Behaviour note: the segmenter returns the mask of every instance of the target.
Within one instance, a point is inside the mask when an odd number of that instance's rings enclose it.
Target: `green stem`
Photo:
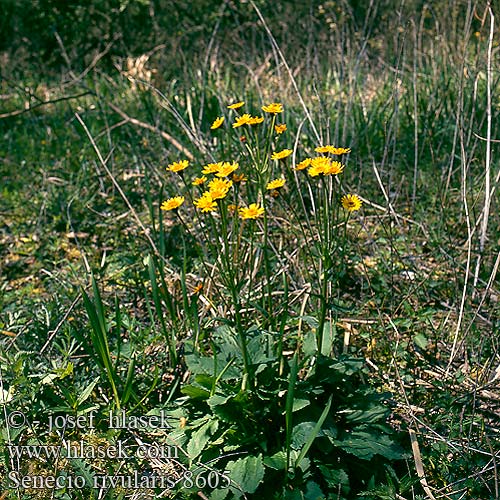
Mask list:
[[[242,384],[242,390],[246,389],[247,380],[251,379],[250,364],[246,340],[246,336],[241,315],[241,307],[235,279],[235,275],[234,268],[231,262],[231,249],[229,243],[227,228],[227,210],[225,205],[222,201],[219,205],[221,214],[222,224],[222,233],[224,246],[222,254],[223,261],[228,280],[228,285],[231,292],[231,296],[235,312],[235,318],[236,328],[239,339],[240,347],[242,355],[245,375]]]

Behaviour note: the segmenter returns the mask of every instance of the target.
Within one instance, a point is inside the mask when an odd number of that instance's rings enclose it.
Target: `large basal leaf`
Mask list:
[[[349,433],[345,439],[339,440],[333,440],[332,443],[348,453],[352,454],[361,459],[370,460],[376,454],[380,455],[390,460],[398,460],[402,458],[402,452],[399,446],[394,443],[387,435],[374,434],[363,431],[354,431]]]
[[[285,451],[279,451],[273,455],[269,457],[265,457],[263,462],[266,466],[276,470],[285,470],[287,465],[287,455]]]
[[[300,449],[307,441],[309,437],[312,433],[314,429],[316,422],[303,422],[294,426],[292,433],[292,440],[291,445],[293,449]]]
[[[370,408],[365,410],[344,410],[338,413],[346,415],[346,421],[352,424],[355,423],[363,424],[376,423],[384,422],[390,411],[387,407],[380,405],[374,405]]]
[[[327,483],[329,488],[336,490],[342,487],[342,492],[346,494],[350,491],[348,474],[342,469],[333,469],[328,467],[324,465],[319,465],[318,467],[322,474],[323,478]]]
[[[276,359],[276,356],[273,351],[273,339],[271,335],[266,332],[262,332],[258,337],[254,337],[248,342],[247,347],[248,353],[252,364],[257,365],[261,364],[265,364]]]
[[[254,493],[264,476],[264,467],[261,454],[257,457],[249,456],[228,463],[226,469],[231,480],[239,489],[231,488],[235,494],[241,496],[242,492],[247,493]]]
[[[228,362],[225,356],[217,354],[217,360],[214,356],[208,357],[204,357],[197,354],[189,354],[185,356],[186,364],[191,372],[196,375],[204,375],[212,377],[218,377],[225,368],[224,373],[220,379],[225,380],[236,379],[240,378],[241,374],[237,367],[231,366],[228,369],[226,366]]]
[[[210,420],[193,433],[191,438],[187,446],[187,452],[191,460],[193,460],[200,455],[203,450],[209,441],[211,436],[215,433],[218,427],[218,420]]]
[[[324,500],[325,496],[318,484],[312,481],[309,481],[306,487],[306,491],[304,496],[304,500]]]
[[[187,385],[181,389],[181,392],[186,395],[193,399],[208,399],[210,396],[210,392],[205,389],[191,385]]]

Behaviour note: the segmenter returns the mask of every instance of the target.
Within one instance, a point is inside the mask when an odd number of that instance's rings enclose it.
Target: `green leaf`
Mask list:
[[[228,474],[232,481],[238,486],[240,491],[234,489],[234,493],[237,494],[242,492],[247,493],[254,493],[262,480],[264,476],[264,468],[261,454],[256,457],[250,456],[229,462],[226,467]]]
[[[191,460],[196,459],[202,452],[209,441],[211,436],[215,433],[218,427],[218,420],[210,420],[193,433],[191,438],[187,446],[187,452]]]
[[[289,379],[287,394],[285,405],[285,419],[286,439],[287,461],[287,470],[290,464],[290,457],[292,433],[293,429],[292,425],[293,421],[292,417],[295,386],[298,374],[298,353],[296,352],[291,362],[291,369]]]
[[[186,395],[193,399],[208,399],[210,396],[210,392],[202,388],[191,385],[187,385],[181,389],[181,392]]]
[[[315,426],[315,422],[303,422],[298,424],[293,428],[292,435],[292,441],[291,445],[293,449],[298,449],[302,447],[307,441],[309,437],[313,431]]]
[[[284,500],[304,500],[304,496],[302,492],[298,489],[290,490],[286,489],[284,493]]]
[[[40,382],[43,385],[48,385],[52,384],[52,382],[58,378],[58,375],[54,373],[49,373],[42,378]]]
[[[322,335],[321,354],[328,357],[331,353],[334,339],[336,335],[336,329],[335,324],[329,321],[326,321],[323,327]]]
[[[318,326],[318,321],[315,317],[305,315],[298,318],[300,319],[310,327],[314,329],[316,329]]]
[[[363,460],[370,460],[377,454],[382,456],[390,460],[400,460],[402,457],[402,452],[398,446],[386,435],[375,434],[376,430],[372,433],[361,431],[356,431],[350,432],[346,438],[342,440],[335,440],[331,442],[343,450]]]
[[[322,426],[330,410],[331,405],[332,401],[333,395],[330,395],[329,399],[319,419],[314,428],[310,434],[307,441],[304,445],[295,463],[295,468],[299,467],[313,443],[316,438],[319,434]]]
[[[88,464],[84,460],[77,458],[70,460],[72,466],[75,473],[79,476],[84,477],[86,485],[90,486],[94,484],[94,473]]]
[[[73,374],[74,365],[70,362],[68,362],[65,368],[61,368],[57,370],[58,377],[61,379],[65,379],[64,378]]]
[[[276,359],[276,357],[273,352],[272,345],[273,338],[267,333],[261,333],[258,337],[254,337],[249,341],[247,346],[248,354],[253,365],[257,365],[262,364],[266,364]]]
[[[210,496],[210,500],[225,500],[226,497],[230,490],[227,488],[222,488],[214,490],[213,490]]]
[[[306,357],[310,357],[316,354],[317,350],[317,345],[316,338],[313,332],[311,331],[310,331],[305,334],[303,343],[302,348],[303,352]]]
[[[420,348],[425,350],[426,349],[428,344],[428,340],[423,334],[419,333],[415,335],[413,339],[416,345]]]
[[[385,423],[386,418],[390,412],[388,408],[382,405],[373,405],[372,407],[367,409],[353,410],[345,410],[339,413],[346,415],[346,421],[350,423],[364,424],[373,423]]]
[[[297,399],[299,398],[295,399],[293,403],[292,412],[294,412],[298,411],[303,408],[309,405],[310,405],[310,401],[307,399]]]
[[[207,404],[208,402],[209,406],[213,408],[213,407],[222,405],[226,404],[229,400],[233,399],[233,395],[226,396],[218,395],[216,394],[208,399]]]
[[[91,394],[98,382],[100,377],[96,377],[82,392],[77,399],[77,407],[84,403],[85,402]]]
[[[304,498],[306,500],[322,500],[326,497],[325,496],[318,484],[313,481],[309,481],[307,484],[306,488],[306,492]]]
[[[349,493],[350,489],[349,484],[349,478],[347,473],[342,469],[331,469],[323,465],[319,465],[318,467],[322,474],[324,479],[330,488],[337,490],[341,485],[343,493]]]
[[[287,463],[287,456],[285,451],[279,451],[270,457],[266,457],[263,461],[266,466],[276,470],[282,470],[286,469]]]

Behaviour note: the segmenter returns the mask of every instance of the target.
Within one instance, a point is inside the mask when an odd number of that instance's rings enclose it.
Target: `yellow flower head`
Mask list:
[[[213,130],[218,129],[223,123],[225,119],[224,117],[217,117],[215,121],[212,124],[210,128]]]
[[[188,167],[190,161],[186,160],[181,160],[183,161],[176,162],[169,164],[166,170],[169,171],[175,172],[179,172],[183,170]]]
[[[202,171],[203,174],[208,174],[217,173],[222,166],[223,164],[223,162],[220,162],[216,163],[210,163],[206,165]]]
[[[227,177],[231,174],[237,169],[239,168],[239,164],[236,162],[231,163],[227,162],[224,162],[222,166],[221,166],[216,174],[217,177]]]
[[[233,181],[216,178],[215,178],[209,182],[208,186],[210,190],[215,189],[223,188],[224,189],[228,189],[232,186],[232,182]]]
[[[202,185],[205,181],[206,183],[207,178],[205,176],[201,176],[203,177],[195,178],[192,182],[192,184],[197,186]]]
[[[262,117],[251,117],[249,121],[248,122],[249,125],[254,125],[262,123],[264,120],[264,118]]]
[[[270,103],[269,105],[263,106],[262,105],[262,110],[265,112],[273,114],[282,113],[283,111],[283,107],[281,103]]]
[[[321,156],[311,159],[310,167],[308,171],[309,175],[313,177],[317,176],[321,174],[326,175],[326,173],[331,166],[332,159],[328,157]]]
[[[248,180],[245,174],[233,174],[232,177],[232,181],[236,184],[238,184],[247,180]]]
[[[362,204],[361,200],[357,195],[353,194],[348,194],[344,196],[343,196],[341,200],[341,205],[342,203],[343,208],[351,212],[359,210]]]
[[[238,109],[242,107],[245,103],[246,102],[240,101],[242,102],[237,102],[227,106],[230,109]]]
[[[203,212],[208,212],[215,211],[217,208],[217,203],[212,197],[209,192],[204,192],[202,196],[198,199],[194,201],[195,206]]]
[[[320,166],[311,166],[308,171],[308,172],[311,177],[315,177],[319,175],[324,173],[324,169]]]
[[[254,203],[247,208],[240,208],[239,211],[240,217],[243,219],[255,219],[263,215],[264,213],[264,208],[260,207],[258,204]]]
[[[238,210],[238,206],[234,204],[229,204],[227,207],[228,212],[233,213],[237,211]]]
[[[324,175],[336,175],[342,172],[344,168],[343,164],[337,161],[333,161],[327,166],[325,166],[324,171]]]
[[[250,114],[246,113],[236,119],[235,123],[233,123],[232,127],[235,128],[248,124],[251,122],[252,118]]]
[[[269,190],[276,190],[284,186],[285,184],[285,179],[275,179],[267,184],[266,189]]]
[[[271,155],[271,159],[274,160],[280,160],[285,158],[291,155],[293,151],[289,149],[285,149],[279,152],[275,152]]]
[[[307,158],[305,159],[296,165],[295,169],[298,170],[302,170],[308,168],[311,164],[312,160],[311,158]]]
[[[275,128],[275,132],[278,134],[281,134],[287,130],[287,125],[285,124],[276,124],[274,128]]]
[[[213,200],[220,199],[224,198],[227,194],[229,190],[233,183],[230,180],[214,179],[209,183],[209,194]]]
[[[166,211],[178,209],[184,202],[185,198],[183,196],[179,196],[177,197],[171,198],[163,202],[161,206],[160,205],[160,209]]]
[[[337,148],[330,145],[325,145],[327,146],[320,146],[315,149],[316,152],[321,153],[329,153],[335,155],[340,155],[349,153],[352,150],[349,148]]]

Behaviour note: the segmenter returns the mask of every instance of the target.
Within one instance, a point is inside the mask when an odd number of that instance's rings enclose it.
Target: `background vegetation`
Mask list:
[[[139,415],[167,410],[173,430],[168,434],[112,432],[102,424],[93,432],[68,431],[70,440],[109,444],[121,440],[174,443],[187,453],[175,461],[62,461],[34,460],[15,465],[5,447],[1,469],[5,482],[14,465],[31,474],[58,470],[87,477],[137,470],[146,475],[168,465],[179,478],[187,471],[228,470],[233,486],[225,491],[179,484],[166,494],[171,497],[378,498],[498,499],[499,383],[498,198],[500,121],[498,4],[481,1],[382,1],[238,2],[139,0],[76,2],[3,0],[1,4],[0,173],[0,360],[3,397],[2,444],[57,444],[59,436],[46,430],[49,414],[103,415],[120,407]],[[241,391],[245,368],[231,330],[235,304],[221,299],[216,279],[209,287],[205,266],[217,262],[200,255],[198,234],[158,209],[162,200],[178,194],[179,187],[164,170],[168,164],[186,157],[201,168],[225,141],[215,142],[210,123],[240,99],[256,114],[266,102],[283,102],[288,129],[282,147],[312,149],[321,143],[351,148],[342,185],[364,199],[363,209],[347,223],[344,267],[336,267],[333,298],[327,303],[331,322],[318,333],[317,298],[307,287],[308,264],[293,250],[307,243],[290,228],[272,233],[289,253],[291,274],[285,302],[275,302],[275,320],[266,319],[265,304],[252,304],[255,326],[248,330],[256,376],[251,391]],[[57,498],[131,498],[139,493],[118,489],[101,493],[90,489],[56,491]],[[276,202],[270,227],[282,229],[290,213]],[[10,429],[7,414],[16,409],[27,415],[26,428]],[[52,491],[11,491],[12,498],[49,498]],[[309,335],[326,339],[328,349],[303,340]],[[223,144],[238,156],[238,139]],[[290,201],[307,200],[307,193],[288,194]],[[203,293],[193,291],[203,281]]]

